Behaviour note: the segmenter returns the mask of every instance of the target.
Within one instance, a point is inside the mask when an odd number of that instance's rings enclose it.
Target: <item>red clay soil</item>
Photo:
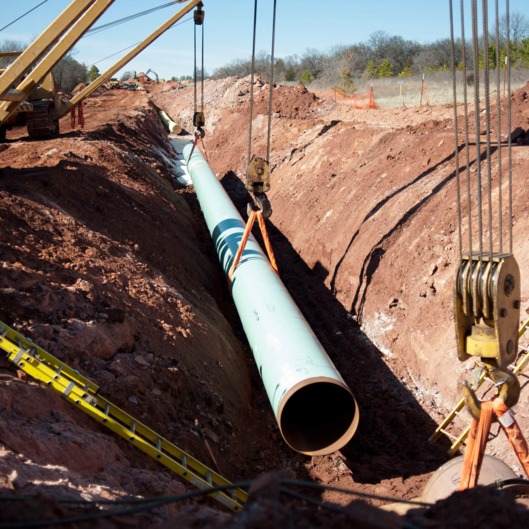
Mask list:
[[[191,132],[193,88],[148,84],[146,92],[111,90],[86,102],[84,130],[71,130],[69,117],[62,120],[60,137],[43,141],[29,141],[23,128],[8,131],[8,141],[0,146],[1,244],[0,318],[96,382],[102,394],[210,466],[213,462],[193,423],[198,419],[224,475],[231,480],[252,479],[268,471],[276,473],[255,483],[252,503],[237,517],[225,512],[210,500],[178,502],[144,515],[98,521],[100,527],[288,527],[433,527],[472,527],[491,504],[514,526],[525,524],[528,511],[497,491],[459,493],[431,509],[411,512],[407,519],[373,508],[389,501],[370,497],[364,504],[337,490],[318,494],[286,487],[334,505],[322,510],[280,492],[279,477],[306,480],[378,496],[410,499],[419,497],[428,478],[446,459],[447,441],[432,445],[427,442],[438,421],[459,398],[458,381],[469,376],[469,368],[457,361],[451,312],[452,280],[458,260],[455,206],[453,111],[449,106],[385,110],[356,110],[298,87],[274,89],[271,156],[273,214],[269,228],[282,279],[359,402],[362,417],[357,435],[341,452],[312,458],[292,452],[282,440],[237,317],[194,194],[173,181],[170,159],[175,156],[159,121],[156,108],[162,108]],[[32,519],[78,515],[80,509],[52,502],[61,499],[108,499],[175,494],[188,488],[174,475],[67,404],[63,399],[17,372],[7,360],[0,360],[0,496],[38,494],[47,500],[31,500]],[[248,199],[241,184],[248,148],[249,79],[229,79],[205,82],[206,145],[211,164],[242,213]],[[522,181],[529,167],[528,148],[513,148],[515,254],[524,276],[529,256],[527,193]],[[265,154],[268,102],[268,87],[257,81],[254,111],[252,153]],[[529,128],[528,87],[514,95],[513,127]],[[0,509],[0,523],[25,520],[30,507]],[[490,447],[516,469],[514,457],[500,436]],[[523,391],[517,417],[527,431],[529,419],[523,410],[528,395]],[[522,316],[529,310],[527,288],[522,284]]]

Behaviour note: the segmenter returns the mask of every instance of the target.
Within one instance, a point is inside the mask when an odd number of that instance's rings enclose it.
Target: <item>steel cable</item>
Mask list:
[[[461,200],[461,184],[460,177],[458,127],[457,102],[456,68],[455,44],[454,37],[453,4],[451,0],[449,2],[450,26],[450,37],[451,58],[452,80],[454,114],[454,127],[455,131],[454,135],[455,143],[456,183],[457,197],[458,235],[459,258],[462,260],[462,223]]]
[[[257,25],[257,14],[258,0],[254,0],[254,10],[253,33],[251,67],[250,90],[250,117],[249,128],[248,151],[248,156],[247,163],[249,164],[251,160],[252,131],[253,112],[254,86],[255,64],[256,31]]]
[[[511,66],[510,59],[510,21],[509,0],[506,0],[506,27],[507,63],[507,83],[508,87],[507,100],[507,119],[508,141],[508,170],[509,192],[509,225],[510,253],[513,254],[513,206],[512,183],[512,145],[511,134],[512,130],[511,113],[511,81],[510,70]]]
[[[184,0],[173,0],[173,1],[166,3],[144,11],[136,13],[120,19],[104,24],[91,28],[84,33],[83,38],[87,36],[93,35],[105,30],[113,28],[118,25],[122,24],[149,14],[158,10],[168,7],[173,6],[177,3],[180,3]]]
[[[499,231],[499,252],[503,254],[503,198],[502,191],[503,177],[501,143],[501,99],[500,94],[501,86],[500,63],[500,51],[499,28],[500,23],[499,12],[499,0],[495,0],[495,14],[496,22],[495,41],[496,53],[495,57],[496,67],[496,89],[497,99],[496,103],[497,121],[497,142],[498,164],[498,189]]]
[[[89,64],[91,66],[95,65],[123,52],[140,44],[143,41],[139,41],[135,43],[120,50],[93,63]],[[188,22],[192,20],[192,19],[193,18],[189,17],[188,18],[174,24],[168,31],[169,31],[175,28],[180,25]]]
[[[43,0],[43,1],[34,7],[15,19],[0,29],[0,32],[17,22],[36,9],[47,2],[49,0]]]
[[[268,121],[267,144],[267,161],[270,161],[271,130],[273,103],[274,68],[275,37],[276,27],[276,0],[274,0],[273,9],[273,18],[272,35],[271,58],[270,74],[269,85],[269,98]]]
[[[271,128],[272,120],[273,98],[274,68],[274,63],[276,23],[276,10],[277,0],[274,0],[273,7],[272,35],[271,52],[271,59],[269,83],[268,121],[267,130],[267,142],[266,149],[267,155],[266,160],[269,164],[271,145]],[[252,49],[251,70],[250,93],[250,119],[249,128],[248,151],[248,165],[251,160],[252,132],[254,93],[255,61],[256,35],[258,0],[255,0],[254,7],[253,36]]]
[[[479,75],[479,53],[478,30],[477,0],[472,0],[472,26],[473,48],[473,52],[474,90],[474,103],[475,125],[476,166],[477,188],[478,224],[479,252],[479,260],[482,261],[483,257],[483,234],[482,201],[481,157],[480,140],[480,135],[479,88],[480,84]]]
[[[195,22],[194,27],[194,112],[196,116],[197,108],[197,50],[196,33],[196,29],[197,25]]]
[[[492,202],[492,172],[491,149],[491,131],[490,108],[490,70],[488,16],[488,0],[482,0],[483,45],[484,69],[484,88],[485,110],[485,133],[486,143],[485,147],[486,153],[487,185],[488,210],[489,246],[489,253],[491,260],[493,255],[493,225]]]
[[[201,48],[201,112],[204,112],[204,78],[205,74],[204,67],[204,28],[205,20],[204,20],[201,25],[202,31],[201,35],[202,39]]]
[[[464,0],[460,0],[461,30],[462,59],[463,71],[463,88],[464,110],[465,132],[465,150],[466,166],[467,202],[468,226],[468,252],[472,253],[472,224],[471,184],[470,163],[469,130],[468,92],[467,87],[467,69],[466,50],[465,29]]]

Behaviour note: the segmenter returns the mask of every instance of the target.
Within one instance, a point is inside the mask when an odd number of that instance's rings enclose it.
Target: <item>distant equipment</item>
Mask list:
[[[148,69],[145,73],[146,76],[149,76],[149,73],[151,73],[155,76],[157,85],[159,82],[159,78],[158,74],[151,69]]]

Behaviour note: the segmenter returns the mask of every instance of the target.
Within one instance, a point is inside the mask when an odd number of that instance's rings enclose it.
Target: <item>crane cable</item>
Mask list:
[[[204,23],[205,15],[202,8],[203,4],[199,3],[194,12],[194,104],[193,125],[195,128],[195,138],[188,160],[190,160],[197,145],[200,141],[203,150],[205,159],[209,162],[207,153],[203,139],[205,135],[204,127],[205,123],[204,102]],[[197,33],[196,29],[198,25],[201,26],[201,78],[200,82],[201,86],[201,97],[200,110],[198,110],[198,105],[197,88],[198,84],[197,65]]]
[[[194,112],[193,125],[203,134],[201,130],[205,123],[204,108],[204,12],[202,9],[202,4],[198,4],[197,8],[194,12],[194,95]],[[201,26],[201,64],[200,79],[201,93],[200,110],[198,110],[198,100],[197,93],[198,79],[197,56],[197,26]]]
[[[254,5],[253,32],[251,69],[250,90],[250,113],[248,139],[248,162],[246,176],[246,188],[252,195],[253,203],[248,204],[248,220],[242,237],[228,274],[229,285],[233,280],[233,276],[243,254],[248,239],[255,221],[257,220],[272,269],[277,273],[278,269],[276,260],[266,227],[265,219],[271,215],[272,210],[266,194],[270,187],[269,179],[270,171],[269,167],[271,138],[271,125],[273,102],[273,81],[277,1],[273,1],[273,12],[271,58],[269,86],[268,117],[266,148],[266,160],[260,157],[252,156],[252,130],[254,95],[255,59],[258,0],[255,0]]]
[[[463,74],[464,144],[461,146],[457,137],[458,124],[456,82],[456,59],[452,0],[450,0],[450,21],[454,109],[456,175],[458,218],[459,252],[461,261],[463,257],[463,212],[460,173],[464,171],[466,176],[466,213],[468,225],[468,253],[473,252],[473,208],[477,208],[477,228],[479,261],[483,261],[485,252],[492,259],[497,245],[500,253],[504,252],[504,200],[502,187],[503,181],[501,126],[501,114],[499,62],[499,0],[495,0],[495,9],[496,25],[494,40],[496,44],[496,91],[498,95],[496,104],[497,118],[497,135],[495,152],[498,158],[496,165],[498,188],[496,209],[493,203],[492,185],[493,181],[493,153],[491,133],[491,115],[490,72],[488,18],[488,0],[482,0],[482,14],[483,47],[481,51],[478,22],[478,0],[471,0],[472,37],[474,125],[475,129],[475,160],[476,186],[475,205],[472,204],[471,171],[469,128],[470,123],[466,73],[467,69],[467,51],[465,45],[465,25],[464,0],[460,0],[461,22],[461,63]],[[513,252],[512,191],[511,123],[511,102],[510,96],[506,99],[508,156],[508,221],[509,253]],[[484,125],[481,124],[480,99],[480,56],[485,57],[482,67],[483,85]],[[509,46],[507,45],[507,55],[506,62],[509,95],[510,93],[510,73]],[[509,17],[509,0],[506,0],[507,44],[510,38]],[[462,169],[459,164],[459,150],[465,150],[465,162]],[[498,230],[497,243],[494,238],[495,223]],[[485,149],[482,148],[481,136],[485,136]]]
[[[252,126],[253,116],[254,94],[255,63],[256,47],[257,19],[258,0],[254,0],[254,7],[253,32],[251,66],[250,95],[250,106],[248,148],[248,155],[247,162],[249,165],[252,158],[251,147],[252,149]],[[274,64],[276,21],[276,16],[277,0],[274,0],[273,7],[272,35],[270,72],[269,87],[268,123],[267,138],[267,163],[270,159],[271,131],[271,123],[273,103]]]
[[[87,36],[93,35],[105,30],[113,28],[118,25],[122,24],[149,14],[158,10],[163,9],[167,7],[173,6],[178,3],[181,3],[185,0],[174,0],[172,1],[128,16],[120,19],[115,20],[108,23],[97,26],[89,29],[83,34],[83,38]]]
[[[43,0],[43,1],[20,16],[1,28],[0,27],[0,31],[2,31],[17,22],[36,9],[47,2],[49,0]]]

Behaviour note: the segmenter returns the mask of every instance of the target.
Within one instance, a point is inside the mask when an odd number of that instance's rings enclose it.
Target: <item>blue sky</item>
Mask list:
[[[339,2],[327,2],[320,0],[277,0],[276,56],[301,55],[308,49],[315,48],[327,52],[334,46],[366,42],[372,33],[379,31],[424,43],[449,37],[449,0],[343,0]],[[238,58],[247,59],[251,54],[254,0],[203,0],[206,14],[205,33],[205,70],[210,73],[217,68]],[[108,56],[140,41],[180,8],[176,4],[135,20],[84,38],[76,46],[76,59],[88,65],[95,64],[103,72],[126,52],[103,61]],[[165,78],[193,73],[193,23],[189,20],[164,34],[147,49],[129,63],[125,70],[145,71],[150,68]],[[6,40],[27,41],[37,36],[72,0],[48,0],[45,4],[0,33],[0,42]],[[117,0],[95,25],[101,25],[166,3],[170,0]],[[259,0],[257,40],[257,50],[270,51],[271,36],[272,0]],[[2,0],[0,28],[38,4],[43,0],[19,0],[15,2]],[[510,0],[511,13],[520,13],[529,18],[529,0]],[[454,0],[454,9],[458,17],[459,1]],[[500,12],[504,12],[505,0],[500,0]],[[489,15],[489,25],[492,26],[493,16]],[[495,1],[490,0],[492,9]]]

